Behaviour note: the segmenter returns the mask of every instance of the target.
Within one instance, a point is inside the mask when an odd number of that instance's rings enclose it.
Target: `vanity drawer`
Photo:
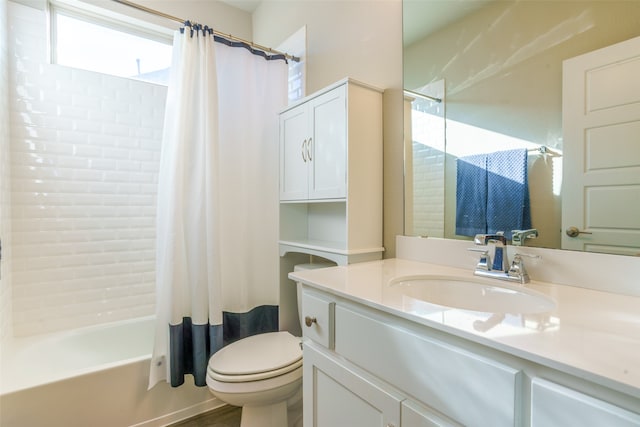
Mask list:
[[[464,425],[511,426],[517,425],[518,415],[516,411],[522,374],[519,370],[421,333],[395,326],[385,317],[338,305],[335,310],[336,322],[335,348],[336,352],[401,390],[413,396],[418,400],[455,421]]]
[[[532,397],[531,410],[531,427],[539,427],[573,425],[580,426],[605,426],[630,427],[640,425],[640,414],[630,412],[624,409],[574,390],[567,388],[555,383],[535,377],[532,381],[531,393]]]
[[[302,323],[303,336],[312,340],[329,349],[334,349],[334,316],[335,302],[334,302],[323,296],[304,291],[302,298]]]

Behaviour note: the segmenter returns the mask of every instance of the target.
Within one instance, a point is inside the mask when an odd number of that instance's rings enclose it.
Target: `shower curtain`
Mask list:
[[[214,43],[214,35],[207,28],[193,27],[187,25],[175,33],[171,74],[167,97],[158,183],[156,253],[156,332],[148,388],[165,379],[175,387],[183,383],[185,374],[193,374],[195,385],[205,386],[208,357],[228,342],[256,333],[277,330],[279,283],[277,238],[278,218],[278,110],[287,104],[287,63],[282,59],[268,60],[232,43]]]

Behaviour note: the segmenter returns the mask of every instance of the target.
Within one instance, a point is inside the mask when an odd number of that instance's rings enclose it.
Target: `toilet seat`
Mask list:
[[[283,375],[298,369],[302,366],[302,351],[300,345],[300,339],[285,331],[280,332],[264,333],[245,338],[229,345],[216,352],[209,360],[207,373],[210,378],[219,382],[238,383],[263,380]]]

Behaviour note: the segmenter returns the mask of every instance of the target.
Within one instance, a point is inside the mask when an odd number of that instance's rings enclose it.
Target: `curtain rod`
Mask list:
[[[443,100],[440,98],[434,97],[427,95],[414,91],[408,89],[404,89],[404,92],[414,96],[429,100],[434,102],[441,103]]]
[[[287,59],[295,62],[299,62],[301,58],[266,47],[238,37],[236,37],[230,34],[226,34],[213,30],[214,35],[224,38],[230,41],[244,43],[254,48],[273,54],[282,55]],[[186,20],[137,4],[126,0],[111,0],[117,3],[142,11],[148,13],[184,24]]]
[[[541,154],[546,155],[550,155],[553,157],[558,157],[562,156],[562,154],[555,151],[544,145],[534,148],[529,148],[527,151]]]

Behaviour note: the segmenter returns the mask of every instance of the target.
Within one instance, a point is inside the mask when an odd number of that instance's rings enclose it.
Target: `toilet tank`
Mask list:
[[[324,262],[315,262],[313,263],[299,264],[294,266],[294,272],[315,269],[331,267],[336,266],[336,263]],[[302,286],[300,282],[296,282],[297,300],[298,313],[299,323],[301,327],[303,326],[302,309]]]

